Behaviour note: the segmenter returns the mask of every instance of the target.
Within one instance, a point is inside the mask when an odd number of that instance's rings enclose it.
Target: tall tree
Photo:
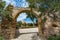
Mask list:
[[[2,13],[4,9],[5,5],[5,2],[1,0],[0,1],[0,24],[2,21]]]
[[[5,3],[4,1],[0,0],[0,37],[1,35],[1,29],[2,17],[2,12],[4,11]]]
[[[12,17],[13,7],[10,3],[5,9],[2,14],[3,18],[5,17],[7,20],[11,22],[12,21]]]
[[[37,18],[31,13],[33,12],[26,12],[27,14],[27,18],[30,18],[31,19],[33,23],[33,28],[35,23],[34,20],[35,19]]]

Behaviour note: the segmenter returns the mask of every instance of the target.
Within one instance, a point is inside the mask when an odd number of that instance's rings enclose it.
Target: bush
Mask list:
[[[52,36],[49,36],[48,40],[60,40],[60,35],[58,36],[54,35],[50,35]]]
[[[0,40],[4,40],[4,38],[0,36]]]

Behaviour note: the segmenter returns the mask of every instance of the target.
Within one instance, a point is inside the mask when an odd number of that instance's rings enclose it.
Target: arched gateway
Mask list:
[[[31,10],[31,8],[13,8],[12,19],[14,20],[11,22],[11,24],[9,24],[10,26],[9,26],[9,29],[8,28],[7,35],[9,34],[10,36],[9,36],[9,39],[6,40],[10,40],[13,39],[15,37],[15,32],[16,32],[16,22],[17,22],[17,18],[19,16],[19,14],[21,14],[22,12],[27,12],[28,11],[28,12],[31,12],[32,11],[33,15],[35,15],[38,21],[38,30],[39,30],[39,34],[41,34],[42,35],[42,30],[40,24],[41,22],[40,18],[39,18],[39,12],[38,12],[34,9]],[[7,22],[7,21],[3,21],[4,24],[5,24],[5,22]],[[9,22],[6,25],[7,25]],[[8,32],[8,31],[10,31]],[[10,30],[9,29],[10,29]],[[10,34],[9,33],[10,33]],[[8,37],[8,36],[7,36]]]
[[[17,18],[19,15],[20,14],[23,12],[28,12],[26,11],[31,12],[31,8],[14,8],[13,11],[12,16],[14,20],[13,23],[15,20],[15,23],[16,23]],[[41,21],[39,17],[39,12],[38,12],[34,9],[32,9],[33,16],[34,15],[35,15],[38,21],[38,28],[40,33],[42,34],[42,29],[41,31],[40,25]],[[11,34],[11,38],[12,36],[14,34]],[[13,24],[15,25],[16,25],[16,24]]]

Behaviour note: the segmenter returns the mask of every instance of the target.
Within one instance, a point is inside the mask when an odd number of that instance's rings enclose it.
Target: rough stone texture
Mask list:
[[[45,24],[45,28],[44,32],[45,36],[48,35],[46,36],[53,35],[59,35],[60,33],[60,22],[56,21],[55,21],[51,18],[48,17],[48,18]]]
[[[20,13],[21,14],[23,12],[28,12],[26,11],[31,12],[31,9],[29,8],[13,8],[13,11],[12,16],[14,17],[11,17],[16,19]],[[38,12],[34,9],[32,9],[33,16],[34,14],[37,18],[39,16],[39,12]]]
[[[13,39],[15,34],[15,25],[14,26],[13,25],[15,23],[15,21],[12,22],[12,21],[7,20],[4,16],[2,21],[2,24],[1,24],[1,30],[0,30],[1,33],[0,35],[3,36],[4,40],[10,40],[12,36]],[[12,32],[14,32],[12,33]],[[14,22],[14,23],[13,22]],[[13,34],[14,33],[14,34]]]

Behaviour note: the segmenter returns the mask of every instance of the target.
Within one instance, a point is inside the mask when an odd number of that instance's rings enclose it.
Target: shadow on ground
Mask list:
[[[16,28],[16,31],[15,38],[18,38],[20,36],[19,29],[20,28]]]

